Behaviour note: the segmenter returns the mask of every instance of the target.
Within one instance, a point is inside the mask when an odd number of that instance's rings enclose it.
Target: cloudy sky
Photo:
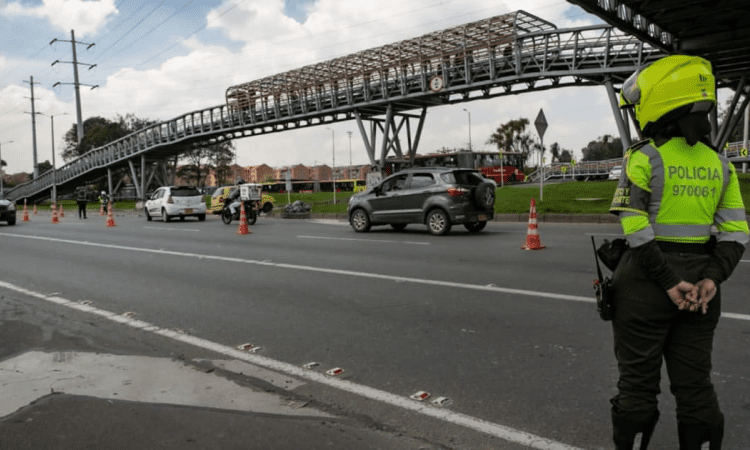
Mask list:
[[[95,46],[77,45],[78,62],[97,66],[79,66],[79,83],[96,87],[81,86],[83,117],[100,116],[110,119],[130,113],[153,120],[165,120],[195,110],[222,104],[227,87],[325,60],[521,9],[565,28],[601,22],[563,0],[162,0],[0,0],[0,144],[8,173],[33,171],[30,76],[34,81],[35,110],[46,115],[37,115],[36,136],[39,162],[52,159],[50,115],[54,115],[55,150],[58,167],[61,163],[62,136],[76,121],[71,42],[71,29],[77,41]],[[604,87],[562,89],[503,97],[429,109],[418,153],[426,153],[443,148],[467,148],[470,122],[464,108],[470,111],[472,147],[476,150],[495,150],[485,142],[495,128],[511,119],[526,117],[532,122],[542,107],[549,124],[544,144],[555,142],[577,155],[588,142],[606,134],[618,134]],[[332,164],[332,133],[323,126],[236,140],[239,165]],[[351,158],[353,165],[369,162],[355,121],[333,124],[337,166],[350,164],[350,142],[347,132],[352,131]]]

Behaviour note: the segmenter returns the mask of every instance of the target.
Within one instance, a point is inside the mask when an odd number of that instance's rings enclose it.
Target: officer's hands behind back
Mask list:
[[[685,281],[681,281],[676,285],[668,290],[667,293],[673,303],[677,306],[679,310],[687,310],[694,312],[700,309],[703,314],[707,313],[708,304],[717,292],[717,288],[712,279],[702,279],[694,285]]]

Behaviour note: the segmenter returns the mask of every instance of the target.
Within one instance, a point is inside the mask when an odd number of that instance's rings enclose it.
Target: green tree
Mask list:
[[[131,113],[124,116],[118,115],[115,120],[109,120],[98,116],[87,119],[83,122],[83,129],[84,135],[79,146],[78,141],[78,135],[77,124],[73,124],[70,130],[64,135],[64,149],[62,155],[64,161],[68,162],[92,150],[124,137],[133,132],[156,123],[156,121],[138,118]]]
[[[203,147],[193,148],[181,153],[180,157],[185,163],[178,170],[177,175],[185,178],[198,186],[205,186],[205,179],[211,169],[215,170],[218,182],[224,180],[229,174],[231,170],[230,165],[234,155],[234,145],[232,141],[226,141],[219,143]]]
[[[212,153],[209,157],[209,165],[216,175],[217,183],[221,184],[225,184],[225,182],[230,175],[231,169],[231,165],[235,158],[235,150],[233,141],[224,141],[224,142],[210,146]]]
[[[526,118],[519,118],[500,125],[487,141],[487,143],[496,145],[499,150],[511,152],[518,152],[522,153],[524,158],[528,159],[534,151],[541,151],[541,147],[527,130],[530,121]]]
[[[259,181],[262,183],[271,183],[275,181],[274,175],[270,173],[268,174],[267,174]]]
[[[598,140],[589,142],[587,146],[582,149],[583,157],[582,161],[598,161],[610,159],[621,158],[623,154],[621,139],[610,135],[605,135],[598,138]]]
[[[38,172],[40,176],[45,173],[52,170],[52,165],[49,160],[46,160],[46,161],[38,163]]]

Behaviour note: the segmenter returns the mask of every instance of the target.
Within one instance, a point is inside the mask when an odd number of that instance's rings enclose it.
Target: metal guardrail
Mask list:
[[[401,111],[515,94],[520,92],[569,86],[593,85],[614,79],[620,81],[631,74],[639,65],[662,56],[659,51],[609,26],[602,25],[563,30],[542,31],[515,36],[512,55],[498,55],[488,51],[482,60],[477,55],[437,66],[422,66],[413,75],[394,77],[377,84],[343,85],[339,90],[331,89],[297,96],[275,96],[260,107],[241,111],[222,105],[191,112],[170,120],[150,126],[96,149],[57,169],[56,182],[58,186],[105,175],[108,168],[128,167],[135,174],[134,161],[146,154],[151,158],[164,158],[177,155],[194,146],[211,144],[225,140],[352,119],[355,114],[370,116],[384,114],[389,107]],[[43,195],[52,187],[52,171],[5,192],[13,200]],[[428,82],[435,76],[443,77],[442,88],[435,90]]]
[[[622,163],[622,157],[613,159],[598,161],[588,161],[578,162],[574,165],[569,163],[554,163],[544,166],[544,180],[567,178],[573,179],[582,177],[587,178],[595,177],[599,178],[603,177],[607,177],[612,168]],[[542,174],[537,170],[527,176],[527,182],[539,182]]]

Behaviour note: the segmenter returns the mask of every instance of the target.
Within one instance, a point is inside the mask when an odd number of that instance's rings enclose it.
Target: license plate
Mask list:
[[[478,217],[478,221],[487,221],[487,216],[485,215],[479,215]]]
[[[193,213],[193,209],[185,209],[185,214],[189,214]]]

